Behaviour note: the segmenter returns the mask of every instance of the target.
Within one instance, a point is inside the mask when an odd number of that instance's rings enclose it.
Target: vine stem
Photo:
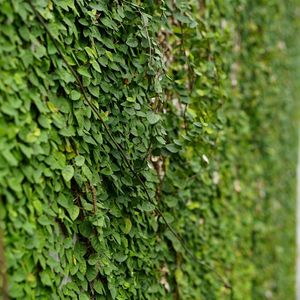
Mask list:
[[[155,206],[154,210],[156,214],[160,216],[167,227],[174,236],[179,242],[185,251],[189,256],[200,264],[208,270],[212,271],[216,275],[226,288],[231,289],[231,286],[225,278],[218,272],[212,267],[195,256],[191,251],[186,245],[185,242],[179,233],[177,233],[167,221],[162,211],[158,208],[156,203],[152,200],[145,183],[137,172],[136,172],[127,156],[124,152],[121,146],[115,139],[112,133],[107,125],[104,121],[99,112],[97,108],[88,97],[85,89],[77,73],[68,62],[65,57],[56,40],[52,35],[49,30],[47,25],[43,18],[34,5],[31,0],[26,0],[30,6],[35,15],[45,30],[51,40],[65,64],[74,77],[86,102],[90,107],[102,125],[105,131],[111,140],[107,141],[113,146],[117,148],[123,159],[127,167],[138,180],[140,184],[146,195],[148,201]]]

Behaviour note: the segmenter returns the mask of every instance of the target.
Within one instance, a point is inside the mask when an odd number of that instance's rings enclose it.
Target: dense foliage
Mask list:
[[[296,140],[296,111],[297,75],[296,34],[300,5],[297,0],[173,0],[137,1],[115,0],[0,0],[0,269],[2,299],[206,299],[292,299],[294,292],[294,229]]]

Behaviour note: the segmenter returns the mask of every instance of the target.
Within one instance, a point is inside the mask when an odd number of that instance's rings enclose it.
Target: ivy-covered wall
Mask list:
[[[295,233],[295,178],[299,85],[297,28],[300,24],[300,1],[296,0],[127,0],[0,0],[0,282],[2,299],[136,299],[229,300],[294,299]]]

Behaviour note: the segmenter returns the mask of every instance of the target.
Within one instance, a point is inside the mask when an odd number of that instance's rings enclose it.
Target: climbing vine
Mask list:
[[[288,33],[295,32],[297,21],[290,17],[300,8],[296,0],[283,4],[279,1],[218,1],[150,1],[24,0],[12,1],[0,0],[0,281],[3,299],[119,299],[280,299],[286,299],[293,291],[293,282],[285,277],[292,273],[293,255],[293,234],[282,236],[281,231],[293,228],[293,221],[285,223],[294,208],[292,202],[293,168],[295,160],[295,91],[288,49],[297,46]],[[280,258],[280,251],[288,251],[289,259]],[[287,86],[291,92],[283,92],[281,88]],[[284,271],[278,275],[277,267]]]

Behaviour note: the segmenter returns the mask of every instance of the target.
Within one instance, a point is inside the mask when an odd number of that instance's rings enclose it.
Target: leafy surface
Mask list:
[[[5,250],[5,265],[0,256],[0,280],[3,296],[7,289],[10,299],[206,299],[291,299],[294,287],[294,169],[296,157],[296,117],[297,71],[290,66],[297,64],[295,35],[300,5],[297,0],[135,1],[38,0],[0,1],[0,218]]]

